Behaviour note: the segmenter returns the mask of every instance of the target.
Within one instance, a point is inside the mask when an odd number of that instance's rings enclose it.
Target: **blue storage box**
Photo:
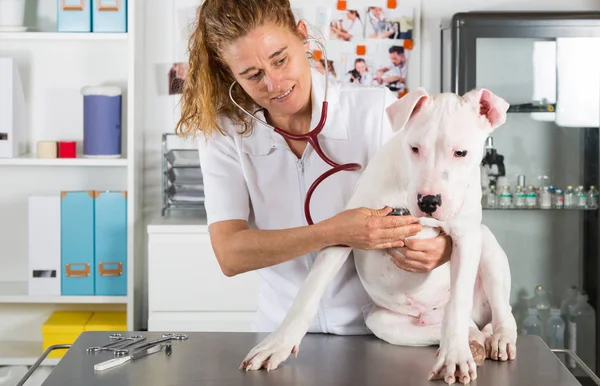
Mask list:
[[[92,0],[93,4],[92,19],[92,32],[101,32],[122,33],[127,32],[127,0]]]
[[[105,296],[126,296],[127,290],[127,193],[118,191],[104,191],[95,193],[95,262],[96,266],[95,273],[95,294]]]
[[[58,0],[57,29],[60,32],[91,32],[92,28],[92,0]]]
[[[74,296],[93,295],[95,290],[94,283],[95,279],[94,270],[94,200],[95,192],[91,191],[63,191],[61,197],[61,294]]]

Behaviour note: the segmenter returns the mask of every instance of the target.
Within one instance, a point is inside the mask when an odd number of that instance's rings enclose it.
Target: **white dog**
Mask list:
[[[353,250],[358,274],[373,303],[366,320],[367,327],[378,337],[392,344],[412,346],[439,345],[436,362],[428,379],[444,378],[449,385],[457,381],[466,383],[476,379],[477,371],[472,348],[487,349],[488,356],[494,360],[513,360],[516,355],[517,326],[510,307],[510,274],[507,257],[489,229],[482,224],[480,168],[486,137],[505,121],[509,104],[486,89],[473,90],[462,97],[451,93],[428,95],[424,89],[417,89],[392,104],[386,111],[396,134],[371,160],[361,176],[347,208],[388,206],[408,209],[424,226],[418,238],[436,237],[442,230],[452,238],[453,246],[451,261],[426,274],[408,272],[397,268],[384,251]],[[328,247],[320,252],[293,305],[280,326],[246,356],[241,367],[247,370],[274,369],[292,353],[297,353],[300,343],[317,311],[320,298],[352,250],[346,247]]]

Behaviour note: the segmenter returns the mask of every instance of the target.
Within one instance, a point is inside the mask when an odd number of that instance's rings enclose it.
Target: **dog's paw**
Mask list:
[[[259,344],[252,349],[244,359],[239,368],[247,371],[254,370],[259,370],[264,367],[267,371],[274,370],[283,362],[288,358],[290,354],[298,355],[300,341],[305,334],[288,329],[280,329],[272,333]]]
[[[465,343],[452,344],[447,347],[441,346],[437,353],[437,360],[428,379],[430,380],[443,379],[448,384],[453,384],[457,381],[464,384],[469,383],[477,379],[477,367],[468,343],[465,339]]]
[[[516,357],[516,347],[517,333],[516,329],[505,327],[499,327],[501,328],[495,329],[491,337],[486,340],[486,349],[488,353],[487,355],[491,360],[501,361],[514,360]]]

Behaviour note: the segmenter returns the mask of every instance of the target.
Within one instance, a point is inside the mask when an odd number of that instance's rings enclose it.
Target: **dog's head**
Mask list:
[[[452,93],[429,95],[424,89],[420,88],[409,93],[388,107],[386,111],[393,129],[398,135],[392,141],[403,148],[397,154],[408,159],[403,164],[409,165],[408,170],[404,170],[408,178],[409,210],[415,216],[430,215],[442,221],[451,219],[462,207],[469,184],[474,182],[474,176],[479,176],[479,167],[483,157],[485,141],[492,131],[505,122],[509,103],[485,89],[478,89],[469,92],[462,97]]]

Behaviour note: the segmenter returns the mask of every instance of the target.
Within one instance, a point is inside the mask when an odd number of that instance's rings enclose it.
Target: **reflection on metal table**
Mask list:
[[[103,351],[92,354],[86,352],[87,348],[102,346],[108,342],[108,332],[83,332],[45,381],[42,386],[93,386],[106,385],[117,386],[140,385],[154,386],[227,385],[336,385],[343,386],[360,385],[395,386],[400,385],[423,386],[444,385],[444,381],[427,381],[427,377],[435,361],[435,347],[404,347],[391,345],[371,336],[344,336],[308,334],[301,343],[298,358],[292,355],[277,369],[268,373],[264,370],[247,372],[239,369],[239,365],[247,353],[264,338],[266,334],[215,332],[196,332],[186,333],[188,340],[171,340],[172,349],[169,356],[164,350],[104,371],[94,371],[94,365],[116,357],[111,351]],[[517,359],[509,362],[494,362],[488,359],[478,370],[478,380],[472,384],[491,386],[521,385],[538,386],[576,386],[580,384],[559,359],[537,336],[521,336],[517,343]],[[122,332],[124,336],[144,335],[147,341],[160,339],[164,332],[135,332]]]

